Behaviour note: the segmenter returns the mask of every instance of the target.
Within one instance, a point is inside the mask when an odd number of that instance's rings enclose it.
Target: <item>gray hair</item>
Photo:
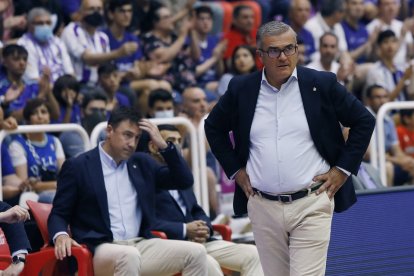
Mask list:
[[[51,17],[51,13],[47,10],[43,8],[39,7],[38,7],[31,9],[28,14],[27,17],[28,24],[32,24],[35,18],[39,16],[47,16]]]
[[[271,21],[261,26],[257,32],[256,37],[257,48],[261,48],[262,45],[262,41],[265,36],[277,36],[290,31],[295,36],[295,40],[297,40],[297,35],[295,31],[288,25],[282,22],[276,21]]]

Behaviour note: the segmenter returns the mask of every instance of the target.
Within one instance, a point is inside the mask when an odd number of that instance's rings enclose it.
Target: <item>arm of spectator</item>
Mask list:
[[[0,212],[0,223],[4,223],[11,224],[16,223],[23,222],[31,218],[30,217],[28,210],[18,205],[16,205],[3,212]]]
[[[60,108],[58,103],[52,92],[51,77],[51,72],[50,68],[44,66],[43,71],[43,72],[39,81],[39,93],[38,97],[44,99],[48,102],[50,110],[50,115],[51,119],[57,120],[60,116]]]
[[[173,42],[171,46],[167,47],[159,47],[149,54],[150,55],[150,59],[160,63],[169,62],[173,60],[177,55],[182,48],[186,40],[191,24],[192,23],[187,20],[182,23],[179,35],[177,39]]]
[[[394,89],[391,92],[389,96],[390,101],[392,101],[396,99],[403,90],[405,87],[405,82],[410,79],[412,74],[413,74],[413,65],[411,65],[407,67],[402,77],[398,82]]]
[[[112,61],[119,58],[130,55],[137,51],[139,45],[135,42],[126,42],[120,47],[116,49],[109,52],[103,53],[94,53],[90,51],[86,50],[83,53],[81,57],[84,62],[88,65],[92,66],[96,66],[104,63],[110,61]]]
[[[227,46],[227,40],[223,40],[215,46],[212,56],[203,63],[197,66],[196,69],[196,75],[197,77],[203,74],[208,70],[215,65],[217,65],[219,72],[217,73],[220,73],[224,71],[224,64],[222,60],[224,52]]]
[[[184,8],[179,11],[174,15],[173,15],[172,19],[172,23],[174,24],[181,20],[185,17],[192,11],[193,7],[194,3],[195,5],[196,0],[188,0]]]
[[[364,55],[369,57],[372,53],[379,33],[380,32],[380,28],[377,26],[374,30],[369,36],[368,40],[363,44],[359,47],[349,52],[350,56],[354,59],[352,60],[356,60],[359,58]]]

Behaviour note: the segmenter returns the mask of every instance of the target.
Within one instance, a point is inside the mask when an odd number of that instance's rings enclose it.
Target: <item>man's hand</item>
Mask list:
[[[249,176],[248,175],[245,168],[246,167],[242,168],[236,173],[235,178],[236,183],[240,186],[246,195],[247,198],[254,195],[254,192],[251,185]]]
[[[121,46],[121,50],[122,56],[128,56],[134,54],[138,49],[138,44],[135,42],[126,42]]]
[[[316,195],[322,193],[326,191],[329,198],[331,199],[333,198],[335,194],[345,182],[348,177],[345,173],[336,167],[332,167],[327,173],[320,175],[314,177],[312,181],[319,182],[321,181],[325,183],[316,191]]]
[[[23,222],[30,218],[29,211],[24,208],[18,205],[16,205],[4,212],[0,212],[0,222],[9,224]]]
[[[8,266],[6,270],[2,271],[0,271],[0,276],[18,276],[23,271],[24,267],[24,263],[22,262],[21,262],[17,264],[12,264]]]
[[[186,231],[188,240],[200,243],[204,243],[210,235],[210,231],[205,221],[200,220],[196,220],[186,224]]]
[[[139,123],[139,125],[140,129],[145,131],[149,133],[151,140],[155,145],[158,149],[162,150],[167,148],[168,145],[163,138],[160,133],[157,126],[147,119],[142,119]]]
[[[72,256],[71,255],[71,247],[73,246],[78,247],[82,247],[76,241],[71,238],[66,234],[62,234],[57,237],[55,241],[55,255],[57,259],[62,260],[66,257]]]

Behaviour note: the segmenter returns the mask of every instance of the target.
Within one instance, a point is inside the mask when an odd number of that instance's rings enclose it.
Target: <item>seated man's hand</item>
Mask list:
[[[205,221],[199,220],[197,220],[186,224],[187,236],[188,240],[200,243],[204,243],[207,239],[209,237],[210,231]]]
[[[30,218],[29,211],[24,208],[18,205],[17,205],[3,212],[0,213],[0,222],[11,224],[14,223],[23,222]]]
[[[23,271],[24,267],[24,263],[22,262],[21,262],[17,264],[11,264],[6,270],[2,271],[0,271],[0,276],[18,276]]]
[[[57,259],[62,260],[66,257],[72,256],[71,255],[71,248],[72,246],[81,247],[76,241],[71,238],[66,234],[63,234],[58,236],[55,240],[55,255]]]

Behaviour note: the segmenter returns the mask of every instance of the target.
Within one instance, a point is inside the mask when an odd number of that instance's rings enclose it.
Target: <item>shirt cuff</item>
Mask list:
[[[349,177],[351,174],[350,172],[338,166],[335,166],[336,168],[340,170],[344,173]]]
[[[187,224],[183,223],[183,238],[186,239],[186,225]]]
[[[22,250],[18,250],[14,252],[13,252],[11,256],[13,257],[19,254],[23,254],[27,255],[28,254],[28,250],[24,249],[20,249]]]
[[[58,232],[54,235],[53,239],[53,243],[55,243],[56,238],[61,235],[65,235],[69,236],[69,234],[67,232],[63,231],[59,232]]]

